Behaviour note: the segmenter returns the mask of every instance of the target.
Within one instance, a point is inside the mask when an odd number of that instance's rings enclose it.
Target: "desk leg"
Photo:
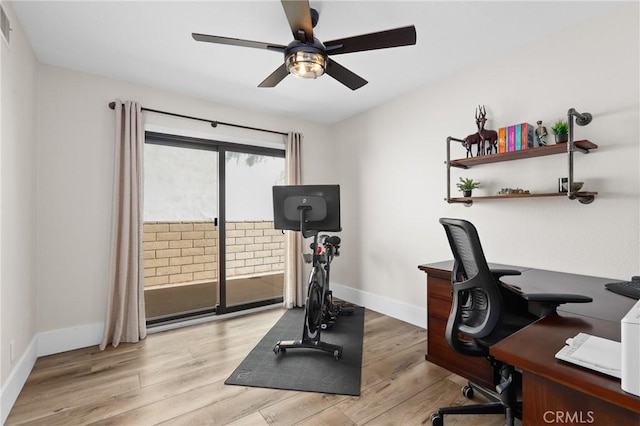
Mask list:
[[[625,425],[640,424],[640,414],[620,407],[584,393],[572,389],[525,371],[523,375],[523,426],[555,425]]]

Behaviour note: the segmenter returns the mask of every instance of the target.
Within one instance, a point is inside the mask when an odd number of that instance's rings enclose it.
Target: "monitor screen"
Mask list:
[[[302,209],[305,218],[304,229],[308,231],[319,231],[336,232],[341,231],[340,218],[340,185],[288,185],[286,186],[273,186],[274,228],[277,229],[301,231],[300,214]]]

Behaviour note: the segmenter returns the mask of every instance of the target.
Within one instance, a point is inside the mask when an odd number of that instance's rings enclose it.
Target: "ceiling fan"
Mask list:
[[[349,53],[417,44],[415,26],[410,26],[328,41],[323,43],[314,37],[313,29],[317,24],[319,16],[318,12],[310,7],[308,1],[290,0],[281,0],[294,40],[286,46],[277,44],[195,33],[191,36],[197,41],[264,49],[282,53],[285,59],[283,64],[279,67],[261,83],[258,87],[274,87],[279,83],[290,73],[303,78],[316,78],[326,73],[354,91],[368,83],[366,80],[339,64],[328,56]]]

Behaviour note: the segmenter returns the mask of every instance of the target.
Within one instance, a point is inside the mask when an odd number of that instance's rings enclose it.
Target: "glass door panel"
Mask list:
[[[217,227],[218,205],[218,153],[214,150],[205,150],[146,143],[144,150],[144,213],[143,244],[146,315],[149,324],[184,317],[214,312],[219,302],[218,273],[218,231]]]
[[[282,232],[273,228],[272,185],[284,185],[285,160],[281,157],[228,151],[225,154],[225,254],[225,285],[226,307],[244,305],[248,307],[281,301],[283,296],[284,248],[284,236]]]

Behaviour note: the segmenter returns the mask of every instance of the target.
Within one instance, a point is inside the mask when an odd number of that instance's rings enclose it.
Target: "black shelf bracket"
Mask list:
[[[447,158],[445,162],[446,166],[447,180],[447,188],[445,201],[450,204],[455,203],[461,203],[468,207],[473,204],[473,200],[455,200],[451,198],[451,175],[450,171],[452,166],[465,169],[468,169],[468,166],[455,164],[456,165],[451,165],[451,153],[450,149],[452,141],[460,143],[464,143],[464,140],[456,138],[449,136],[447,139]]]
[[[567,197],[572,200],[577,199],[583,204],[589,204],[593,202],[595,198],[593,195],[585,196],[577,195],[577,192],[573,190],[574,174],[574,162],[573,155],[575,151],[580,151],[586,154],[589,151],[580,148],[575,145],[574,130],[574,123],[579,126],[586,126],[592,121],[593,117],[590,113],[587,112],[581,113],[575,110],[575,108],[570,108],[567,113],[568,129],[569,127],[567,147],[568,159]]]

